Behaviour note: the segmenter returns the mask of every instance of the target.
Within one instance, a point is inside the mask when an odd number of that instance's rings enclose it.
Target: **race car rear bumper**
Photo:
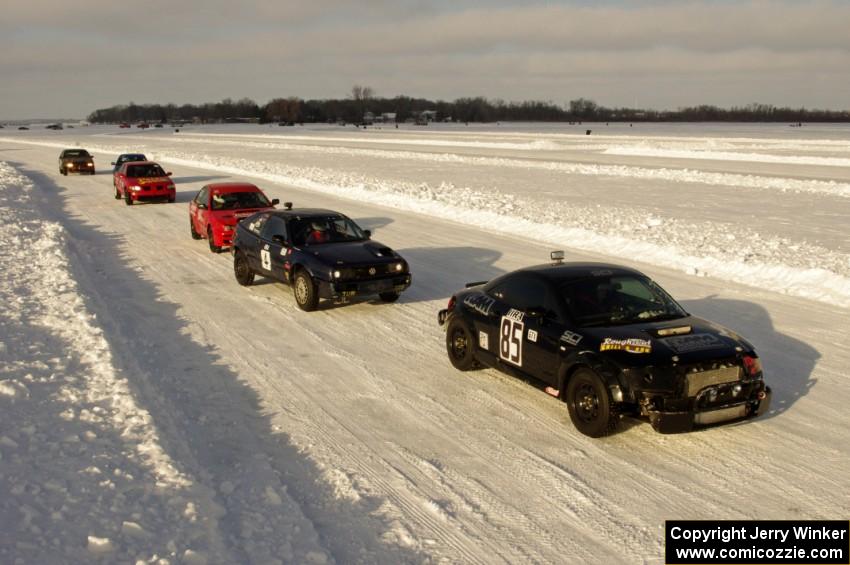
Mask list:
[[[766,385],[757,399],[739,403],[717,407],[699,412],[649,411],[648,416],[652,426],[658,433],[680,433],[690,431],[698,426],[706,426],[741,419],[758,417],[766,413],[769,409],[773,391]]]

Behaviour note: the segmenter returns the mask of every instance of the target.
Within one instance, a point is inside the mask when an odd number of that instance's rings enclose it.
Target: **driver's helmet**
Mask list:
[[[322,222],[318,221],[313,221],[311,224],[311,230],[314,231],[320,232],[324,232],[327,230],[327,226]]]

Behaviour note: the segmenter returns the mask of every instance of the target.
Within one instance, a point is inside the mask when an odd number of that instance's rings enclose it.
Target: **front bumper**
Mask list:
[[[127,188],[131,199],[135,202],[141,201],[164,200],[162,199],[173,200],[176,198],[176,189],[172,188],[143,188],[139,190],[134,190],[131,188]]]
[[[660,433],[680,433],[689,431],[699,426],[706,426],[734,420],[753,418],[761,416],[769,410],[772,394],[770,387],[764,386],[756,395],[742,402],[733,403],[717,406],[713,406],[709,409],[694,411],[680,411],[648,410],[647,414],[653,428]]]
[[[319,286],[319,296],[326,299],[345,300],[357,296],[372,295],[390,292],[400,293],[407,289],[412,283],[412,275],[407,272],[396,276],[358,281],[342,281],[330,282],[320,281]]]

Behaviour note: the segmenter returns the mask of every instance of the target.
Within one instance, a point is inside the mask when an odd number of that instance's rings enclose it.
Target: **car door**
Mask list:
[[[288,241],[286,224],[284,220],[278,216],[270,215],[261,232],[261,247],[259,252],[262,272],[268,276],[287,282],[288,278],[285,266],[288,247],[285,243]]]
[[[260,236],[263,228],[270,214],[259,214],[245,220],[245,230],[240,234],[239,247],[245,254],[252,270],[260,274],[265,275],[267,271],[262,268],[261,256],[262,240]],[[263,258],[271,257],[263,255]],[[244,239],[240,236],[244,234]]]
[[[207,218],[206,216],[209,211],[209,186],[204,186],[190,203],[190,213],[195,231],[199,234],[206,234]]]
[[[557,302],[555,293],[546,280],[528,273],[519,273],[502,281],[490,291],[497,302],[492,310],[498,318],[498,356],[500,361],[548,383],[556,384],[559,361],[559,340],[564,328],[563,313]]]

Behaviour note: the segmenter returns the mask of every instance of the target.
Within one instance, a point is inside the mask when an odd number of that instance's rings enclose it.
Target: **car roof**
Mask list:
[[[139,156],[143,157],[146,156],[142,153],[123,153],[118,156],[119,160],[122,157],[139,157]]]
[[[82,148],[67,148],[62,151],[64,153],[71,151],[77,152],[78,151],[88,152],[86,149]]]
[[[285,210],[276,210],[270,214],[273,215],[289,219],[293,218],[310,217],[344,216],[344,214],[332,210],[316,208],[295,208],[297,209]]]
[[[595,262],[565,262],[557,264],[550,263],[532,266],[520,269],[513,273],[531,273],[547,279],[557,283],[602,276],[620,276],[627,275],[644,277],[645,275],[639,271],[625,266],[607,263]]]
[[[230,182],[228,183],[216,183],[205,185],[209,190],[221,193],[240,192],[260,192],[261,190],[255,185],[251,183],[239,182]]]
[[[149,165],[158,165],[160,164],[154,161],[128,161],[124,163],[123,162],[122,166],[128,166]]]

